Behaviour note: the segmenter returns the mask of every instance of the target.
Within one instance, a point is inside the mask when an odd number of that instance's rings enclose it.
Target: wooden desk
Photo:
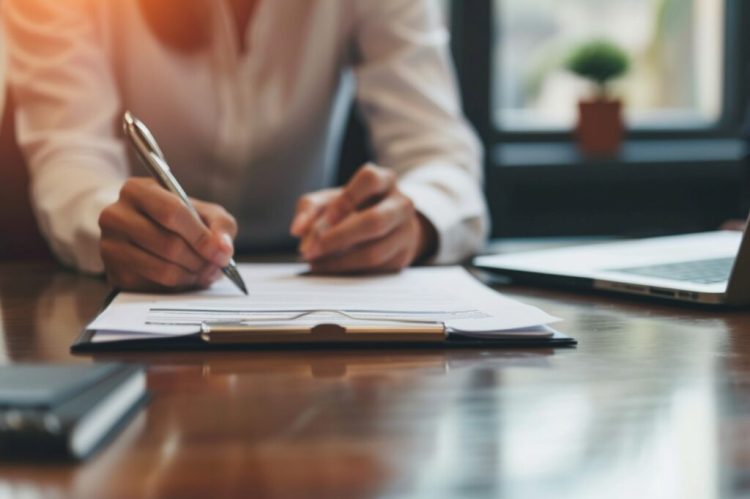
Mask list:
[[[485,496],[574,498],[593,497],[712,497],[750,491],[750,313],[701,311],[628,299],[514,288],[507,291],[566,319],[559,327],[581,341],[577,349],[545,350],[375,350],[130,354],[105,357],[146,363],[153,401],[109,448],[84,465],[0,463],[0,496],[134,497],[448,497]],[[103,282],[59,270],[52,264],[0,264],[0,359],[4,362],[23,361],[91,362],[91,357],[72,356],[67,349],[83,325],[93,317],[108,289]]]

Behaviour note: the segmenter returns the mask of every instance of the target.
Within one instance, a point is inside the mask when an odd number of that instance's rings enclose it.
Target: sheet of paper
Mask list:
[[[150,294],[120,293],[104,312],[90,324],[88,328],[121,338],[125,335],[178,335],[198,333],[202,322],[273,323],[295,320],[310,324],[329,322],[344,324],[354,321],[390,324],[399,322],[428,321],[443,321],[449,332],[488,335],[550,335],[543,326],[558,320],[539,309],[506,297],[485,286],[460,267],[431,267],[407,269],[397,274],[359,277],[326,277],[306,275],[307,266],[299,264],[242,264],[239,269],[249,289],[249,296],[243,296],[226,278],[207,290],[182,294]]]

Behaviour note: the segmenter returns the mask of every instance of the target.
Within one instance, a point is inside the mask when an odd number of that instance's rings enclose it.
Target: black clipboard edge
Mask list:
[[[94,335],[97,331],[89,330],[84,326],[84,327],[72,344],[69,350],[73,353],[77,352],[77,347],[86,344],[93,344],[92,341]],[[119,293],[120,289],[114,288],[108,294],[97,312],[97,317],[108,307]]]
[[[276,344],[272,343],[258,344],[246,344],[210,343],[203,341],[199,334],[176,337],[141,340],[128,340],[99,343],[91,342],[96,331],[84,331],[70,348],[72,353],[85,353],[131,351],[198,351],[277,350],[362,348],[373,349],[396,348],[518,348],[567,347],[575,347],[578,342],[574,338],[562,335],[545,338],[514,338],[480,339],[458,336],[448,337],[443,343],[405,342],[352,342]]]

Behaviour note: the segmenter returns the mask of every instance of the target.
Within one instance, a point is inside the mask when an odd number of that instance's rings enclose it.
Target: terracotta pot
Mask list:
[[[618,100],[597,99],[595,100],[579,102],[579,118],[576,133],[578,144],[581,151],[585,156],[604,157],[613,157],[617,156],[623,141],[625,129],[622,114],[622,102]]]

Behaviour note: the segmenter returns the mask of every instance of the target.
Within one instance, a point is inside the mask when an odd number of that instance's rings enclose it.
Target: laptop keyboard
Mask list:
[[[664,264],[636,267],[613,269],[609,269],[611,271],[642,276],[659,278],[703,284],[712,284],[726,282],[729,278],[735,257],[721,258],[692,261]]]

